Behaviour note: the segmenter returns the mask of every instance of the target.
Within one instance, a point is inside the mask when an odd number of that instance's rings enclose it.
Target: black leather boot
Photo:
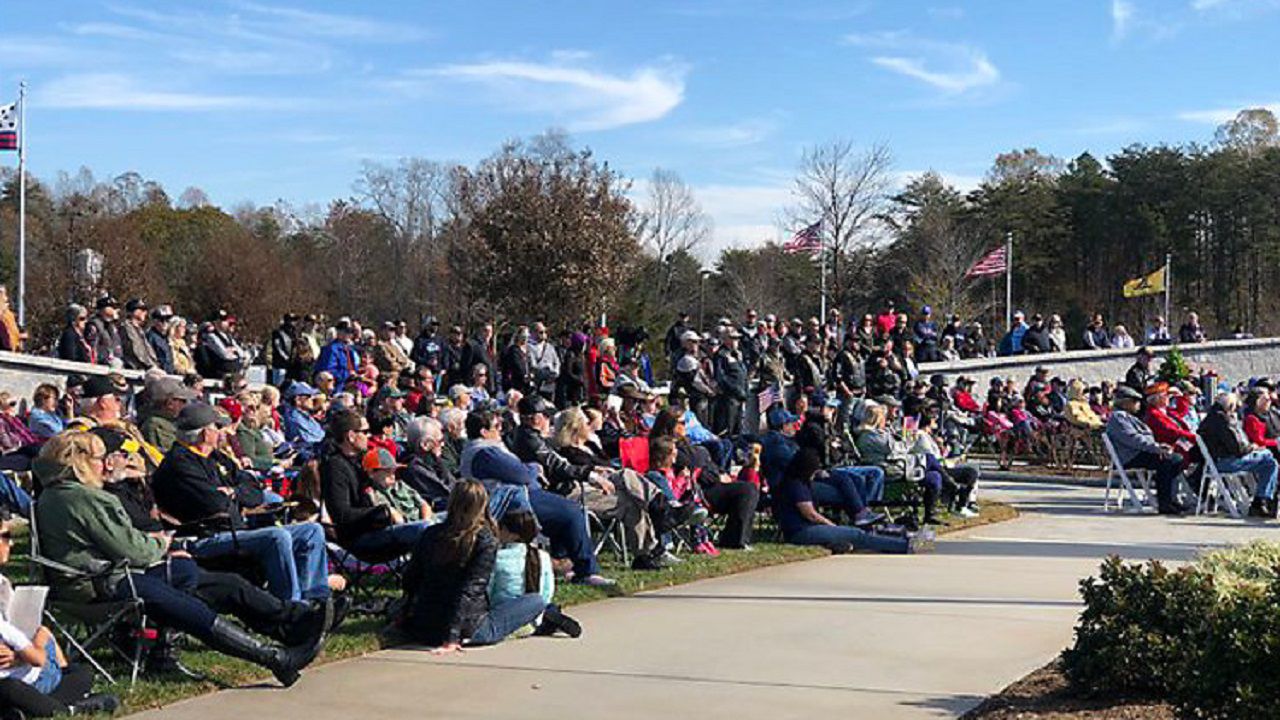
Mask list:
[[[279,682],[286,687],[290,687],[299,679],[301,669],[307,666],[318,654],[322,644],[319,640],[310,645],[301,645],[287,648],[261,641],[234,623],[220,617],[215,620],[211,630],[208,645],[219,652],[257,664],[270,670]]]

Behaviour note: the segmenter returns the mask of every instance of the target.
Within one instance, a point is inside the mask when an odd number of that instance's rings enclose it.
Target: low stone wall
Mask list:
[[[74,375],[91,376],[116,372],[122,375],[132,384],[140,384],[145,376],[141,370],[113,370],[106,366],[74,362],[54,358],[0,351],[0,390],[6,390],[20,398],[30,399],[36,387],[41,384],[51,383],[65,390],[67,377]]]
[[[952,380],[961,375],[976,378],[979,389],[985,389],[992,376],[1012,377],[1020,386],[1039,365],[1049,368],[1051,376],[1081,379],[1092,385],[1104,380],[1120,380],[1134,361],[1137,349],[1076,350],[1072,352],[963,360],[950,363],[927,363],[920,366],[921,376],[942,373]],[[1225,340],[1179,346],[1185,360],[1193,367],[1210,367],[1221,377],[1232,382],[1252,377],[1280,376],[1280,337],[1243,340]],[[1157,368],[1171,346],[1154,346],[1153,368]]]

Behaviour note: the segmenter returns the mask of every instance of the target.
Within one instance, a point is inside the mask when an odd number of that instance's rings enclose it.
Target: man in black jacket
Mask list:
[[[1135,362],[1127,372],[1123,384],[1133,389],[1140,394],[1144,392],[1147,385],[1152,381],[1153,374],[1150,368],[1153,352],[1146,346],[1139,348]]]
[[[1216,399],[1209,413],[1201,423],[1198,430],[1219,472],[1224,473],[1248,472],[1254,475],[1256,482],[1255,495],[1248,514],[1257,517],[1276,517],[1276,502],[1277,474],[1280,468],[1271,453],[1252,444],[1245,435],[1237,418],[1239,399],[1234,393],[1222,393]]]
[[[374,503],[370,492],[371,484],[361,461],[368,449],[369,423],[360,413],[347,411],[336,414],[330,421],[326,452],[320,466],[321,490],[326,509],[335,528],[339,544],[357,554],[368,553],[386,557],[408,553],[430,522],[409,522],[393,507]]]
[[[518,406],[521,421],[512,438],[512,451],[522,462],[537,464],[544,485],[549,491],[583,504],[593,512],[602,516],[617,517],[621,523],[629,546],[636,549],[635,569],[658,569],[668,564],[651,514],[662,515],[666,504],[659,500],[662,492],[630,470],[620,470],[607,479],[604,472],[590,465],[575,465],[552,447],[546,438],[551,429],[551,414],[555,412],[554,407],[538,394],[523,397]],[[576,409],[565,412],[582,412]]]
[[[436,510],[446,510],[448,498],[457,479],[447,466],[442,457],[445,440],[441,422],[431,417],[417,417],[408,426],[406,434],[408,462],[400,479],[413,488]]]
[[[160,510],[187,526],[193,534],[205,533],[190,543],[190,552],[197,560],[242,555],[251,557],[261,563],[271,593],[285,601],[315,600],[322,601],[330,597],[327,554],[323,530],[317,522],[247,529],[240,509],[263,505],[263,492],[250,478],[217,461],[219,437],[228,420],[205,403],[190,403],[178,415],[179,440],[167,454],[153,477],[153,491]]]
[[[714,357],[714,372],[717,391],[713,412],[712,432],[723,437],[733,438],[741,434],[743,409],[747,399],[749,376],[748,367],[739,348],[741,334],[737,329],[731,328],[724,333],[724,342]]]
[[[483,365],[487,371],[485,388],[491,395],[495,395],[497,390],[497,369],[493,358],[491,346],[493,340],[494,330],[492,323],[484,323],[479,327],[471,340],[466,343],[462,350],[460,366],[463,373],[470,373],[476,365]]]
[[[271,334],[271,383],[279,387],[286,377],[296,380],[302,379],[302,372],[301,363],[296,362],[295,356],[296,324],[298,317],[291,313],[287,313],[282,318],[280,325]]]

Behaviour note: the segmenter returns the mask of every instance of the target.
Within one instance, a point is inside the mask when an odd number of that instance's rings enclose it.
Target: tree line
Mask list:
[[[679,310],[712,319],[752,307],[786,317],[813,315],[819,306],[819,257],[786,254],[777,242],[724,250],[708,259],[713,227],[692,189],[673,173],[657,169],[639,192],[629,179],[558,131],[508,143],[473,166],[416,158],[363,166],[349,196],[318,206],[213,206],[198,188],[187,188],[174,200],[165,188],[132,172],[101,181],[87,168],[46,181],[28,177],[28,328],[37,349],[56,336],[67,302],[90,304],[102,293],[171,303],[179,313],[199,320],[220,306],[232,310],[250,333],[265,333],[286,310],[414,322],[429,314],[448,322],[544,320],[565,327],[608,317],[610,324],[661,330]],[[1014,304],[1028,312],[1057,313],[1075,330],[1095,311],[1139,328],[1160,311],[1158,299],[1124,300],[1121,284],[1172,259],[1174,313],[1195,308],[1213,333],[1241,324],[1254,333],[1275,333],[1280,295],[1270,277],[1280,255],[1280,137],[1271,112],[1244,110],[1207,145],[1132,145],[1101,160],[1086,152],[1067,162],[1030,148],[1000,154],[978,188],[963,194],[932,172],[895,189],[889,148],[835,140],[806,149],[799,163],[790,206],[777,209],[785,233],[821,220],[829,305],[853,313],[869,312],[887,299],[990,322],[1003,318],[1003,279],[966,279],[967,267],[1011,233],[1014,239]],[[0,282],[13,286],[16,277],[17,179],[9,170],[0,179]]]

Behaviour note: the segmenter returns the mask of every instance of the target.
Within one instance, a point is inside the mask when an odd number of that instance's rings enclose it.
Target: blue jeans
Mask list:
[[[858,549],[864,549],[879,552],[905,554],[908,550],[907,538],[870,533],[854,527],[834,525],[819,525],[815,524],[806,527],[792,534],[786,539],[789,543],[799,545],[816,545],[829,547],[841,544],[848,544]]]
[[[0,504],[10,509],[12,513],[24,517],[29,517],[30,513],[32,500],[29,494],[21,487],[9,472],[0,473]]]
[[[215,558],[241,554],[252,556],[261,563],[267,579],[268,590],[280,600],[296,602],[305,599],[324,599],[330,596],[328,584],[328,561],[323,528],[317,523],[300,523],[283,526],[274,526],[250,530],[240,530],[235,533],[225,532],[196,540],[191,546],[192,555],[198,558]]]
[[[582,578],[599,573],[599,567],[581,505],[562,496],[540,489],[531,488],[529,492],[530,503],[544,533],[551,541],[553,555],[557,557],[567,557],[572,560],[575,577]]]
[[[818,504],[840,506],[851,517],[855,516],[865,508],[869,502],[880,500],[883,496],[884,482],[884,471],[877,467],[865,467],[847,466],[830,469],[825,477],[816,478],[813,484],[814,499]]]
[[[1277,483],[1277,476],[1280,467],[1274,457],[1267,450],[1259,450],[1237,458],[1215,460],[1216,466],[1220,472],[1225,473],[1248,472],[1254,475],[1257,484],[1255,498],[1262,499],[1270,499],[1276,497]]]
[[[195,589],[199,572],[195,564],[175,562],[154,566],[145,572],[132,575],[132,591],[129,579],[122,580],[115,589],[115,600],[131,599],[133,590],[144,603],[146,614],[152,619],[167,627],[186,633],[203,641],[208,639],[217,616],[211,608],[192,594]]]
[[[380,554],[394,552],[398,554],[406,554],[412,550],[424,530],[434,524],[431,520],[398,524],[364,534],[350,544],[349,549],[354,553],[373,553]]]
[[[47,695],[52,693],[60,684],[62,677],[62,667],[57,663],[56,642],[51,635],[45,645],[46,661],[33,685],[40,692]]]
[[[547,603],[539,593],[529,593],[511,599],[489,610],[468,640],[467,645],[490,645],[497,644],[523,626],[537,619],[547,607]]]

